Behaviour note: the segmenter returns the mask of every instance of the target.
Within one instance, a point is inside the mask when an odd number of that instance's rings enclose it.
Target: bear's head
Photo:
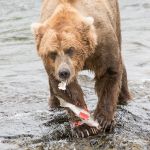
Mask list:
[[[75,11],[67,11],[66,9],[60,11],[56,13],[50,18],[43,23],[36,23],[32,24],[32,30],[35,37],[37,48],[38,53],[42,59],[48,75],[53,75],[53,77],[59,81],[67,81],[68,83],[74,80],[79,71],[81,71],[84,65],[84,63],[87,57],[88,57],[94,53],[97,42],[97,37],[95,32],[94,23],[94,19],[91,17],[84,17],[79,14]]]

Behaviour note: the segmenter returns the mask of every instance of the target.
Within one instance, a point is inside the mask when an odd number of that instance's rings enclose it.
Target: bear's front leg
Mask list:
[[[54,93],[52,85],[49,83],[50,91],[50,97],[48,102],[49,104],[49,108],[51,109],[60,108],[60,104],[58,99],[56,97]]]
[[[112,129],[114,125],[114,114],[116,109],[118,98],[119,93],[120,89],[121,79],[121,71],[117,68],[116,68],[111,67],[107,69],[105,73],[101,76],[100,77],[98,76],[95,77],[96,82],[95,85],[95,89],[97,93],[98,97],[98,102],[94,115],[95,119],[97,119],[100,124],[101,128],[102,126],[102,131],[106,131],[107,129],[112,130]]]
[[[57,81],[52,75],[49,79],[50,87],[51,97],[49,102],[50,106],[50,108],[56,108],[60,107],[59,100],[55,97],[58,96],[62,98],[68,102],[74,104],[74,105],[79,107],[80,108],[87,110],[87,106],[84,100],[84,95],[81,88],[76,79],[67,85],[66,89],[65,91],[58,89],[58,87],[59,81]],[[68,111],[70,115],[71,119],[74,123],[75,125],[72,131],[73,131],[73,137],[78,137],[76,138],[83,137],[87,137],[91,135],[94,135],[98,133],[98,131],[95,127],[91,127],[85,124],[79,125],[78,122],[75,121],[80,119],[78,117],[77,119],[75,115],[71,110],[67,109],[70,111]]]
[[[49,80],[50,92],[51,98],[50,96],[49,103],[49,107],[51,108],[55,108],[60,107],[60,105],[59,100],[55,97],[58,96],[62,98],[68,102],[73,104],[83,109],[87,109],[87,106],[84,100],[84,97],[83,92],[76,79],[75,79],[70,83],[66,86],[66,90],[62,90],[58,88],[58,84],[61,82],[57,80],[52,76],[49,76]]]

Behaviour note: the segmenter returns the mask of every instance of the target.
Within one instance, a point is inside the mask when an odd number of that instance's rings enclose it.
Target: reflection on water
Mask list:
[[[125,62],[127,65],[128,72],[129,76],[129,79],[134,80],[141,80],[150,79],[150,50],[149,52],[150,46],[150,41],[149,43],[150,35],[149,33],[150,29],[150,1],[148,0],[142,0],[144,1],[138,0],[131,0],[133,1],[127,0],[123,0],[121,2],[120,0],[121,7],[122,19],[122,23],[123,43],[123,50]]]
[[[47,99],[49,95],[48,88],[47,76],[45,72],[41,61],[37,55],[35,48],[34,41],[30,31],[30,24],[35,21],[39,21],[40,3],[41,0],[8,0],[10,1],[2,0],[0,2],[0,106],[0,149],[14,149],[24,141],[28,141],[29,145],[34,143],[40,143],[42,139],[39,137],[43,137],[47,131],[42,125],[44,123],[49,120],[50,114],[47,105]],[[149,43],[150,36],[149,32],[150,28],[150,0],[121,0],[120,2],[122,21],[123,47],[123,55],[128,72],[130,83],[130,87],[135,95],[135,102],[133,101],[129,106],[124,108],[129,114],[127,113],[129,120],[123,120],[126,124],[130,124],[130,127],[126,126],[123,129],[126,135],[120,134],[120,136],[124,142],[129,140],[129,143],[140,147],[143,143],[147,143],[146,137],[150,137],[150,120],[148,117],[150,114],[149,102],[150,104],[150,81],[149,83],[150,75],[150,41]],[[93,88],[94,84],[91,80],[89,73],[86,72],[85,75],[79,77],[80,82],[86,95],[87,101],[90,109],[94,109],[96,98]],[[53,142],[54,147],[57,149],[58,143]],[[59,143],[68,147],[65,141]],[[79,144],[89,148],[84,142]],[[142,135],[138,135],[139,128],[142,132]],[[134,137],[134,141],[130,140],[130,137]],[[74,143],[71,143],[71,147],[74,147]],[[135,140],[140,137],[141,141]],[[113,138],[115,145],[115,135]],[[116,141],[118,136],[116,135]]]

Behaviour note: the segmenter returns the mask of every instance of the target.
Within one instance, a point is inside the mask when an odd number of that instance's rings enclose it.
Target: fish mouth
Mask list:
[[[58,85],[58,87],[60,90],[64,90],[65,92],[66,88],[66,85],[67,87],[68,81],[66,79],[65,81],[61,81]]]

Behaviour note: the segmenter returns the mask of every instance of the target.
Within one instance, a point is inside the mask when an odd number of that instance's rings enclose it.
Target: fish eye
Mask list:
[[[71,47],[65,50],[65,54],[69,55],[70,57],[74,55],[73,54],[75,49],[74,47]]]
[[[48,55],[49,59],[50,57],[54,62],[57,56],[57,52],[50,52]]]

